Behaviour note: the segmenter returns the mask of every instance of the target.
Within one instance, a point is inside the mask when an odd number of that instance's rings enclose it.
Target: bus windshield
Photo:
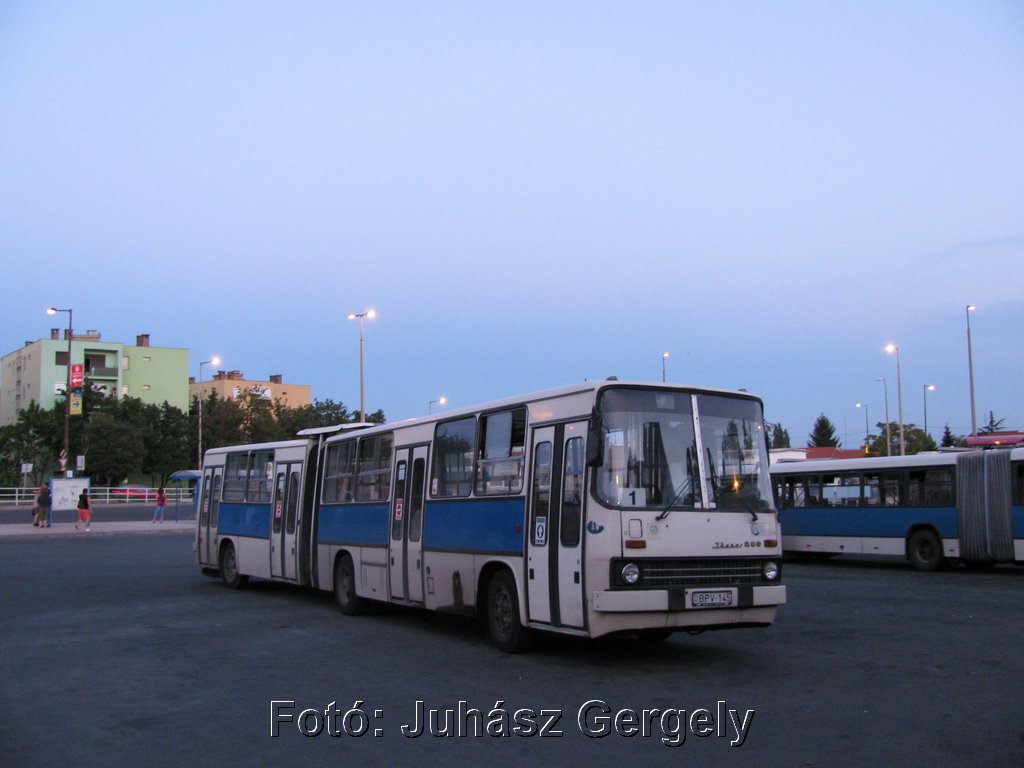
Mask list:
[[[744,509],[751,510],[769,507],[772,498],[768,469],[769,465],[761,406],[757,401],[712,395],[697,395],[697,406],[700,417],[701,443],[705,453],[706,470],[709,476],[710,501],[720,509]]]
[[[757,401],[716,395],[699,395],[695,397],[700,418],[700,442],[694,428],[693,399],[689,393],[635,389],[608,389],[602,394],[599,411],[603,452],[601,464],[596,471],[595,492],[599,501],[612,506],[664,509],[709,508],[750,511],[770,507],[771,493],[761,407]],[[701,457],[708,477],[706,484],[700,480]]]
[[[688,393],[632,389],[609,389],[602,394],[599,409],[603,453],[601,466],[596,470],[596,495],[599,500],[611,506],[670,508],[690,508],[702,506],[702,493],[691,397]]]

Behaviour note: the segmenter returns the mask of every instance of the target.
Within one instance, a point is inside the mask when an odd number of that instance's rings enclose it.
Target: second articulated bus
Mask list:
[[[196,539],[198,565],[236,587],[252,576],[331,590],[344,614],[358,614],[373,600],[485,617],[494,642],[506,650],[521,650],[533,629],[594,637],[621,631],[658,639],[674,632],[770,625],[786,596],[780,571],[781,540],[771,489],[761,401],[747,393],[611,381],[580,384],[398,424],[310,430],[293,441],[213,449],[205,457]]]
[[[842,460],[781,462],[771,467],[782,524],[785,552],[830,555],[846,553],[906,556],[916,569],[928,571],[940,568],[947,560],[978,564],[1024,561],[1024,449],[983,451],[939,452],[900,457],[882,457]]]

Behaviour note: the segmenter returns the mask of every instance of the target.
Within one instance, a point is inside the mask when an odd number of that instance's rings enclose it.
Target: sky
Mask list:
[[[767,416],[802,446],[820,413],[829,417],[849,448],[862,444],[866,402],[871,423],[897,418],[901,390],[905,422],[923,425],[925,396],[931,434],[971,432],[966,305],[977,305],[970,315],[978,426],[992,413],[1009,429],[1024,427],[1024,4],[1007,0],[868,2],[548,2],[140,1],[7,0],[0,5],[0,257],[6,279],[0,326],[0,355],[49,335],[48,306],[73,307],[76,331],[100,330],[104,340],[130,343],[147,332],[154,346],[188,348],[192,373],[214,354],[250,379],[312,385],[313,398],[359,404],[359,325],[346,314],[374,309],[364,328],[366,409],[383,409],[389,422],[427,414],[429,401],[446,396],[449,409],[605,377],[661,381],[690,385],[746,389],[764,398]],[[899,373],[888,342],[900,347]]]

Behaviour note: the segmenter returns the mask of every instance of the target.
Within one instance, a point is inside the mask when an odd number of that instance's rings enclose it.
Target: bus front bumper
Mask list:
[[[683,588],[663,590],[648,590],[640,589],[598,590],[591,593],[592,610],[607,613],[685,611],[711,611],[726,608],[757,608],[783,605],[786,601],[786,585],[781,585],[761,586],[744,586],[724,588]]]

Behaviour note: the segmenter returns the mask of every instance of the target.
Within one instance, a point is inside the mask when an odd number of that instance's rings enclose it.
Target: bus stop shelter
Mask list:
[[[174,518],[176,522],[182,519],[196,519],[196,505],[198,498],[198,483],[202,473],[198,470],[177,470],[169,476],[169,481],[174,484]],[[182,505],[182,496],[191,497],[191,502],[186,505]]]

